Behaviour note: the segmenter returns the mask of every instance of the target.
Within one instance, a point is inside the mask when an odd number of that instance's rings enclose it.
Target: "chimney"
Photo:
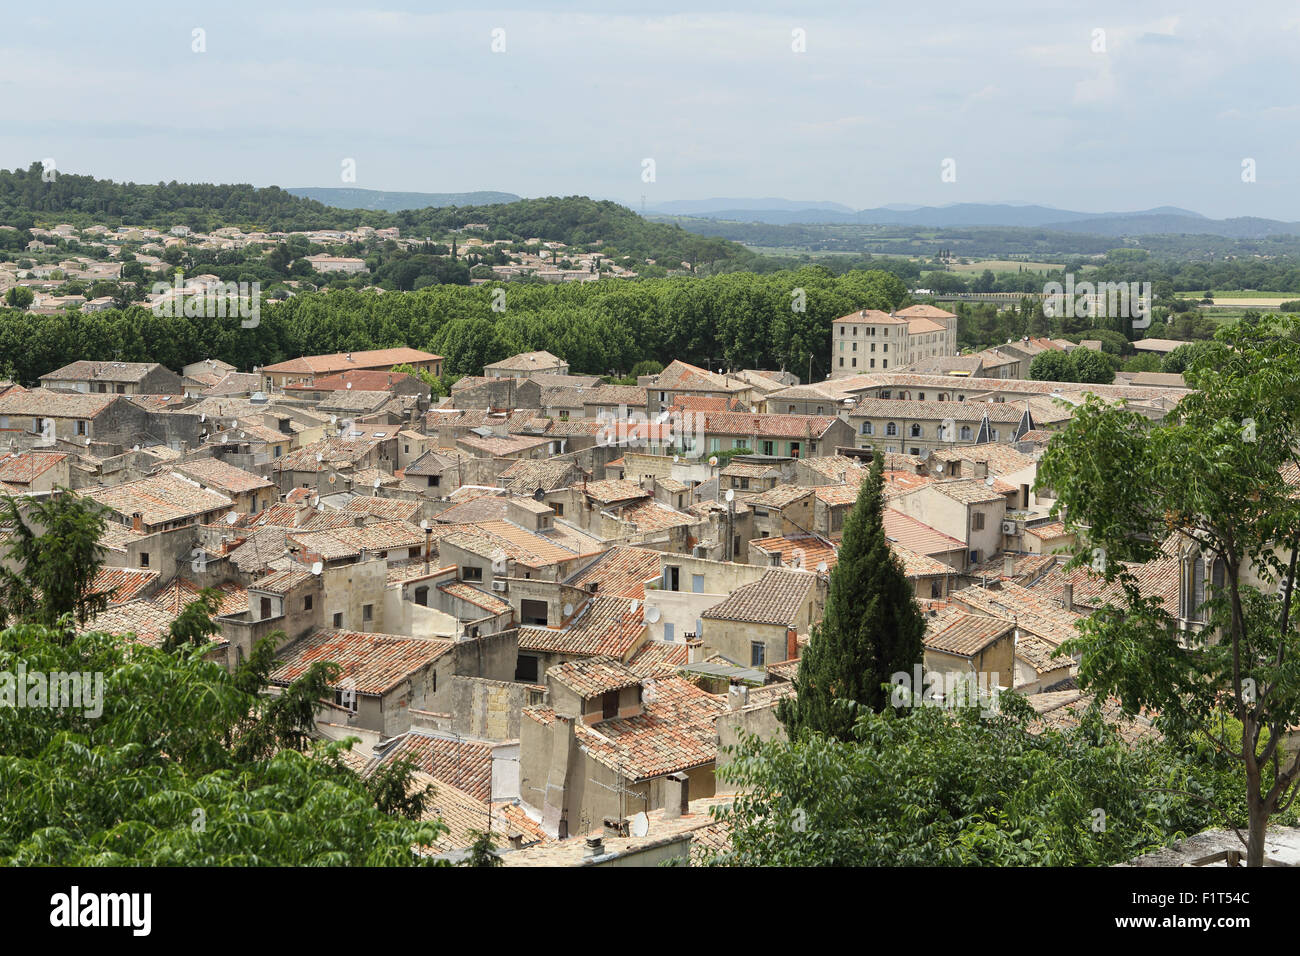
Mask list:
[[[519,850],[523,848],[523,842],[524,838],[522,833],[517,832],[513,832],[508,835],[509,846],[511,850]]]
[[[1004,554],[1003,575],[1007,577],[1010,577],[1014,575],[1014,571],[1015,559],[1014,555],[1010,553]]]
[[[664,786],[664,819],[675,819],[689,813],[689,779],[685,773],[677,772],[666,776]]]
[[[1062,603],[1066,610],[1072,610],[1073,606],[1073,584],[1066,582],[1062,588]]]
[[[974,463],[974,477],[979,478],[987,477],[988,473],[988,461],[978,461]]]
[[[697,663],[702,660],[703,640],[687,640],[688,654],[688,663]]]
[[[586,838],[584,858],[593,858],[603,855],[604,850],[602,837],[598,836]]]
[[[748,703],[748,687],[741,684],[731,684],[728,689],[728,710],[734,712],[743,708]]]
[[[143,516],[141,512],[134,512],[132,515],[132,521],[131,526],[133,531],[138,532],[143,532]]]

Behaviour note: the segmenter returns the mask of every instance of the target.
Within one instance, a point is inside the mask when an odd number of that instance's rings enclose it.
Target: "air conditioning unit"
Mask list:
[[[492,591],[505,592],[507,589],[507,582],[503,581],[492,581]]]
[[[1017,523],[1014,521],[1002,521],[1002,533],[1005,535],[1013,535],[1017,534]]]

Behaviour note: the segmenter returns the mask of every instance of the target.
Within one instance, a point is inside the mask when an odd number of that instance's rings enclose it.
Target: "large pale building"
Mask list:
[[[957,355],[957,315],[930,305],[915,305],[890,313],[879,310],[866,309],[835,319],[832,324],[831,380],[875,371],[897,370],[925,360]]]

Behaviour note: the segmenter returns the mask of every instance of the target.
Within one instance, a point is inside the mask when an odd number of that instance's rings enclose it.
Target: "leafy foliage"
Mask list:
[[[1039,484],[1054,488],[1068,527],[1086,533],[1072,564],[1100,562],[1105,578],[1120,587],[1123,597],[1090,616],[1070,650],[1081,654],[1080,683],[1120,698],[1130,712],[1145,706],[1159,713],[1162,727],[1181,740],[1199,733],[1239,764],[1244,777],[1250,831],[1248,863],[1262,863],[1264,826],[1273,814],[1288,809],[1298,792],[1300,757],[1280,749],[1288,728],[1300,721],[1300,644],[1293,588],[1300,549],[1300,500],[1294,492],[1300,469],[1300,317],[1273,316],[1221,329],[1215,342],[1194,352],[1184,374],[1194,389],[1158,424],[1128,409],[1090,398],[1051,443],[1039,469]],[[1176,609],[1140,592],[1132,565],[1154,559],[1170,533],[1187,562],[1204,562],[1205,601],[1197,594],[1183,616],[1205,624],[1184,633]],[[1233,740],[1223,729],[1231,719],[1241,725],[1241,735]]]
[[[954,711],[924,707],[902,718],[890,708],[881,713],[860,712],[851,741],[814,733],[790,742],[743,737],[719,773],[738,789],[734,804],[715,812],[731,826],[731,849],[707,862],[736,866],[900,866],[1106,865],[1120,862],[1219,821],[1212,806],[1240,805],[1240,783],[1213,753],[1178,751],[1168,745],[1149,742],[1130,747],[1092,710],[1076,729],[1029,734],[1032,711],[1019,697],[1004,692],[996,715],[982,714],[978,707]]]

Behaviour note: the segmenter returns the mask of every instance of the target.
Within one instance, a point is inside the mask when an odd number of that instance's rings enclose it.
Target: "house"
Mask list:
[[[261,373],[266,389],[281,388],[295,384],[314,384],[317,378],[326,378],[354,370],[389,371],[396,365],[407,365],[428,371],[438,378],[442,373],[442,357],[407,347],[398,347],[378,350],[349,352],[324,355],[305,356],[263,367]]]
[[[339,665],[340,674],[330,685],[336,705],[348,713],[348,723],[387,735],[401,734],[411,728],[411,710],[434,710],[445,706],[450,693],[451,660],[448,656],[454,645],[449,641],[326,628],[315,632],[285,647],[277,656],[283,662],[269,675],[272,687],[284,687],[300,677],[315,663],[332,662]]]
[[[930,305],[916,305],[891,313],[873,309],[863,309],[832,321],[831,379],[840,379],[875,370],[899,369],[927,359],[957,355],[957,315]]]
[[[181,394],[183,390],[182,377],[157,363],[77,361],[39,377],[43,387],[92,394]]]
[[[176,464],[173,470],[179,474],[195,481],[202,487],[216,491],[232,499],[233,510],[249,514],[255,513],[276,500],[278,495],[273,482],[260,475],[235,467],[215,458],[189,460]]]
[[[544,350],[522,353],[484,366],[484,376],[493,379],[511,378],[516,379],[525,379],[536,373],[556,375],[568,375],[569,367],[567,362]]]
[[[81,491],[81,495],[98,503],[108,510],[110,519],[137,532],[150,533],[200,524],[212,523],[232,511],[233,500],[225,494],[203,487],[196,481],[174,472],[167,472],[112,487],[100,487]]]
[[[1015,646],[1018,629],[1014,620],[974,613],[960,608],[950,607],[926,618],[926,629],[923,639],[925,670],[953,676],[981,675],[980,686],[1011,687],[1015,678]]]
[[[736,588],[725,600],[702,612],[704,655],[719,654],[735,664],[757,668],[780,661],[799,657],[798,636],[806,633],[820,618],[826,595],[826,580],[813,572],[771,568],[757,582]]]
[[[541,813],[543,831],[563,840],[571,832],[583,832],[607,817],[620,821],[636,811],[652,811],[715,794],[714,770],[718,749],[715,721],[726,706],[724,699],[708,693],[677,677],[658,678],[642,686],[636,676],[609,661],[562,665],[546,672],[548,696],[555,705],[524,708],[520,742],[520,798]]]

